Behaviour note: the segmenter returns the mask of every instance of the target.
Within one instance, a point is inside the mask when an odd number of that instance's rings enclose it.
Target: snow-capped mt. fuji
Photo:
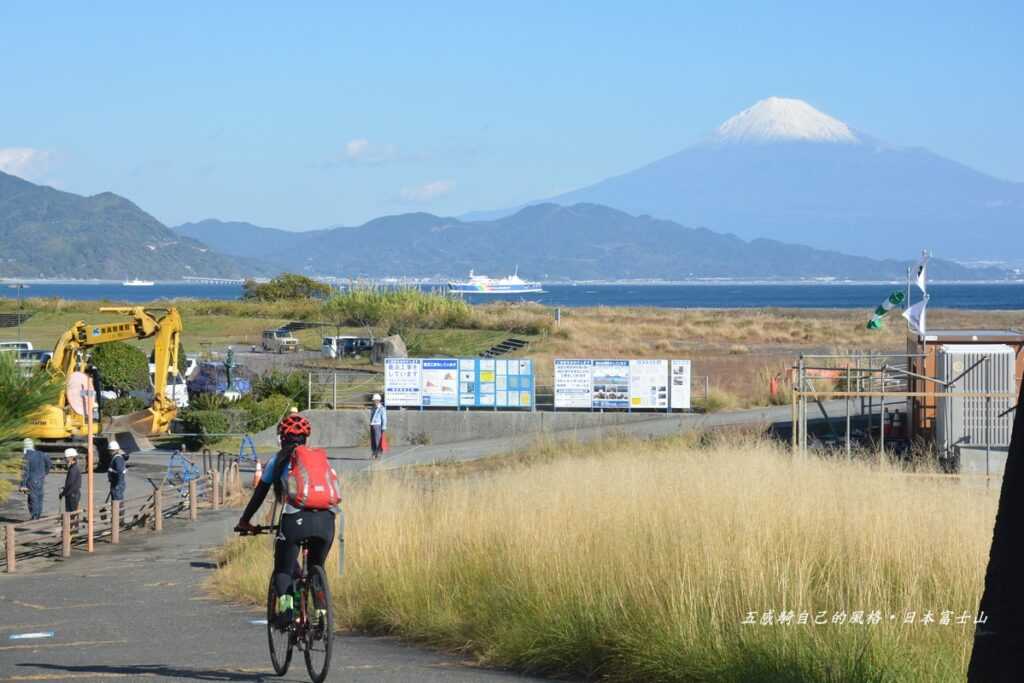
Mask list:
[[[729,118],[701,142],[649,164],[545,201],[570,206],[579,203],[603,204],[632,214],[672,220],[683,225],[733,233],[745,239],[765,238],[874,258],[911,257],[925,247],[944,259],[1024,259],[1024,183],[1000,180],[920,148],[901,147],[881,142],[800,100],[770,97]],[[470,215],[474,218],[505,216],[507,212]]]
[[[792,141],[855,143],[861,142],[854,132],[844,123],[821,112],[802,100],[777,97],[769,97],[730,118],[721,125],[712,136],[715,141],[745,143]]]

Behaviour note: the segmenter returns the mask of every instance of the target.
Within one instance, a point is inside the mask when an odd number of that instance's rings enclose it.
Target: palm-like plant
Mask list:
[[[24,435],[29,418],[44,405],[56,402],[62,387],[55,382],[48,372],[40,369],[27,377],[16,364],[13,353],[0,353],[0,457],[9,450],[12,441]]]

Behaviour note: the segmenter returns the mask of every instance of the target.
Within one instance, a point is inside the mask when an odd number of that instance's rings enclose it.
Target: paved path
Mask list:
[[[197,525],[169,522],[164,534],[125,533],[118,549],[100,542],[93,557],[77,553],[72,561],[56,563],[27,575],[0,576],[0,681],[121,681],[125,680],[308,681],[301,655],[294,660],[287,676],[281,680],[272,674],[263,625],[250,623],[263,617],[261,610],[225,604],[205,595],[201,584],[214,570],[210,554],[229,536],[238,511],[204,512]],[[458,658],[404,645],[394,639],[337,635],[329,681],[397,682],[438,681],[473,682],[534,680],[508,673],[474,668]],[[53,637],[34,640],[11,640],[11,635],[52,631]]]

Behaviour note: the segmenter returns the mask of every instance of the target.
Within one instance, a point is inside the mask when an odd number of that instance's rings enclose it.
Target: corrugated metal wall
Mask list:
[[[1013,421],[1013,413],[997,418],[1013,404],[1010,398],[993,398],[989,406],[983,397],[970,398],[946,397],[939,400],[936,422],[936,444],[940,451],[949,454],[955,446],[968,444],[980,446],[1004,447],[1009,445]],[[989,359],[969,372],[944,391],[951,392],[985,392],[1014,393],[1016,389],[1015,374],[1015,353],[1009,345],[942,345],[936,361],[938,378],[948,383],[983,358]],[[986,433],[986,417],[990,417],[990,424]]]

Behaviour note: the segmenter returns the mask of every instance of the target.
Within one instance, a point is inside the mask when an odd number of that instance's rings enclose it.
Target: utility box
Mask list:
[[[951,456],[961,447],[974,446],[1009,447],[1014,415],[1005,412],[1014,404],[1010,398],[986,398],[982,396],[945,396],[938,399],[935,429],[936,445],[940,453]],[[946,344],[939,347],[937,358],[937,379],[949,384],[944,388],[947,393],[989,393],[1012,394],[1016,389],[1015,373],[1016,355],[1013,348],[1004,344]]]
[[[937,423],[942,398],[933,394],[944,393],[943,385],[921,378],[926,377],[944,379],[941,358],[943,348],[949,346],[977,348],[997,346],[1009,348],[1014,357],[1014,381],[1008,391],[1016,396],[1021,377],[1024,372],[1024,334],[1014,330],[962,330],[937,329],[928,331],[926,335],[912,335],[908,337],[907,344],[911,371],[920,377],[908,378],[908,390],[917,394],[908,399],[909,436],[914,439],[938,442]],[[954,387],[954,391],[965,391],[963,382],[976,379],[968,376]],[[998,410],[997,415],[1007,409],[1011,403]],[[1002,393],[1007,389],[993,389],[993,391]],[[973,374],[984,371],[980,366]],[[946,380],[954,378],[959,373],[955,373]],[[1005,419],[1012,420],[1013,412]]]

